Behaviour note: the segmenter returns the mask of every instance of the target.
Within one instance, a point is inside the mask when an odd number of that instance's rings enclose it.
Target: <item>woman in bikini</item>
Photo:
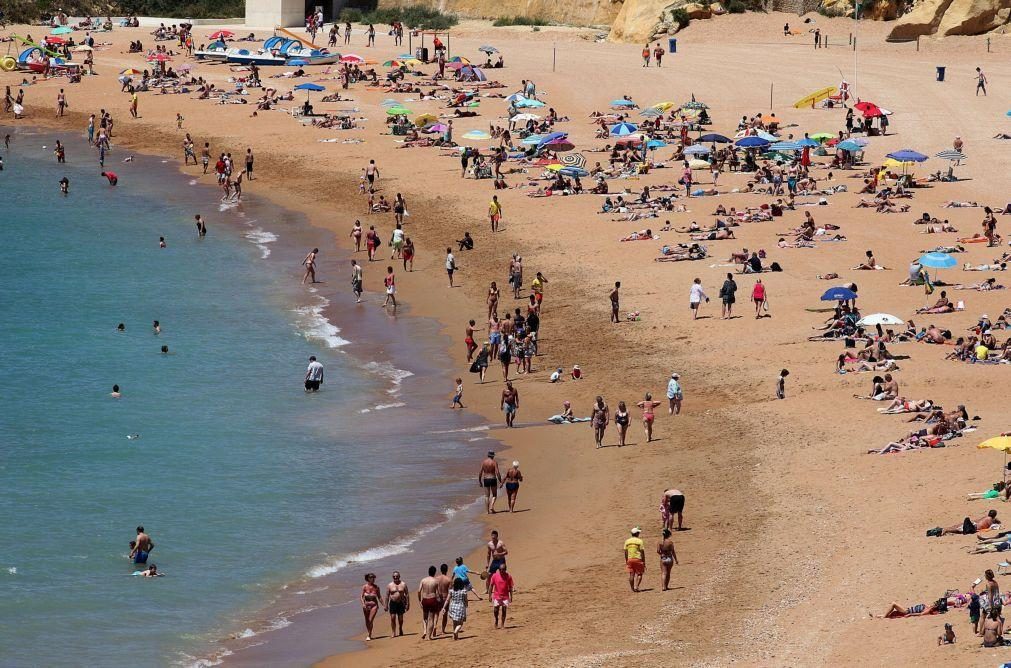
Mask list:
[[[523,480],[523,476],[519,468],[519,461],[513,461],[512,466],[506,472],[501,484],[506,490],[509,512],[515,512],[514,508],[520,484]]]
[[[361,248],[361,244],[363,232],[360,220],[356,220],[353,228],[351,232],[350,237],[354,238],[355,242],[355,252],[360,252]]]
[[[614,417],[614,421],[618,431],[619,442],[618,446],[622,447],[626,445],[626,436],[630,421],[630,416],[624,401],[620,401]]]
[[[490,320],[493,316],[497,316],[497,308],[499,297],[499,291],[496,282],[492,281],[487,295],[488,317]]]
[[[663,531],[663,539],[658,543],[657,552],[659,556],[661,567],[662,590],[667,591],[670,589],[669,584],[672,566],[678,563],[674,544],[671,538],[671,530],[666,527]]]
[[[661,403],[653,400],[651,393],[646,393],[643,401],[637,403],[637,406],[642,409],[642,420],[648,443],[652,441],[652,430],[655,417],[654,410]]]
[[[609,421],[609,408],[601,396],[598,395],[593,406],[591,416],[591,424],[593,428],[596,448],[602,448],[602,442],[607,425]]]
[[[375,229],[375,227],[370,225],[370,228],[366,235],[366,242],[369,262],[374,261],[377,248],[380,246],[380,241],[379,236]]]
[[[375,583],[376,574],[369,573],[365,575],[366,584],[362,588],[360,596],[367,632],[366,641],[371,641],[373,631],[374,621],[378,613],[379,608],[382,604],[382,599],[380,589]]]

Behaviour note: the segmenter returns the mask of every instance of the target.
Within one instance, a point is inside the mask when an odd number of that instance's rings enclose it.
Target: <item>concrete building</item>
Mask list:
[[[328,22],[333,20],[345,6],[361,6],[370,4],[368,2],[341,0],[246,0],[245,7],[245,24],[251,28],[272,28],[276,26],[287,27],[303,25],[306,16],[317,7],[322,7],[324,14],[324,19]]]

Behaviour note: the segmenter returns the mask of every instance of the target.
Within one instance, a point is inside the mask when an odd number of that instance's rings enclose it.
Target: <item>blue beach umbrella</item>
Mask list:
[[[795,151],[802,150],[803,147],[799,144],[795,142],[782,141],[773,144],[769,147],[771,150],[782,151]]]
[[[820,143],[816,140],[812,139],[808,137],[806,137],[796,142],[799,145],[803,148],[804,147],[814,148],[820,146]]]
[[[887,154],[886,157],[891,158],[899,162],[922,162],[927,160],[928,156],[910,149],[905,149]]]
[[[855,141],[851,140],[846,140],[838,144],[836,148],[847,151],[858,151],[863,150],[864,146]]]
[[[587,170],[574,166],[566,166],[559,170],[560,174],[571,177],[578,177],[583,178],[589,176],[589,172]]]
[[[321,85],[313,83],[304,83],[296,86],[294,90],[302,90],[318,92],[325,90],[325,87]]]
[[[634,106],[634,102],[629,100],[621,99],[615,99],[610,102],[610,106],[615,106],[630,107]]]
[[[731,143],[732,140],[727,137],[720,134],[714,133],[709,133],[703,135],[699,137],[698,141],[706,142],[719,143]]]
[[[546,135],[541,136],[536,145],[542,145],[546,143],[560,139],[565,139],[568,137],[568,133],[562,132],[553,132]]]
[[[702,155],[707,154],[711,152],[709,148],[704,146],[700,144],[694,144],[684,150],[683,153],[687,155]]]
[[[764,147],[770,145],[769,141],[756,136],[747,136],[739,139],[735,142],[736,146],[747,148],[760,147]]]
[[[821,301],[843,301],[856,299],[858,295],[854,291],[842,286],[839,286],[828,289],[821,297]]]
[[[636,125],[626,122],[622,122],[610,127],[610,134],[613,136],[627,136],[635,133],[638,129]]]
[[[755,135],[770,142],[774,142],[779,141],[779,138],[772,134],[759,129]]]
[[[655,150],[667,146],[667,142],[657,139],[650,139],[646,144],[646,149]]]
[[[922,266],[936,269],[953,267],[958,264],[957,260],[949,254],[941,252],[931,252],[921,256],[918,261]]]

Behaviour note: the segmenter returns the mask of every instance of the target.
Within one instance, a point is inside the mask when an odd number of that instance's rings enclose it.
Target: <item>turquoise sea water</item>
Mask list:
[[[121,185],[109,188],[86,147],[72,142],[66,167],[55,163],[45,135],[18,134],[0,177],[2,245],[0,249],[0,608],[0,665],[164,665],[203,655],[210,642],[243,627],[253,611],[262,616],[288,582],[330,577],[342,564],[332,556],[373,548],[418,528],[459,487],[452,475],[411,494],[413,512],[382,513],[413,484],[406,476],[400,489],[388,483],[400,470],[430,460],[432,447],[449,454],[466,445],[419,439],[408,453],[396,456],[395,418],[372,425],[392,433],[369,454],[391,465],[379,469],[357,440],[350,419],[380,401],[396,403],[403,374],[390,365],[351,359],[333,327],[319,318],[325,290],[347,291],[343,278],[315,295],[298,287],[298,265],[303,249],[272,242],[286,235],[284,213],[264,206],[218,211],[215,190],[196,187],[154,158],[123,164],[112,154]],[[126,555],[137,524],[143,524],[157,545],[150,558],[167,576],[155,579],[136,578]],[[328,381],[318,395],[303,394],[300,381],[310,353],[326,364]],[[209,236],[199,240],[191,218],[201,209],[209,221]],[[71,181],[69,198],[59,195],[58,180],[66,175]],[[114,383],[123,388],[121,400],[108,396]],[[152,320],[161,321],[162,334],[152,333]]]

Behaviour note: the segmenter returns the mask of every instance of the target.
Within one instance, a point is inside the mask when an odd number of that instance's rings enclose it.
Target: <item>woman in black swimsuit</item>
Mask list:
[[[626,443],[626,435],[628,427],[630,423],[630,417],[624,401],[620,401],[616,412],[614,416],[614,421],[618,430],[619,442],[618,446],[623,447]]]
[[[506,489],[509,512],[515,512],[514,508],[520,484],[523,480],[523,476],[520,470],[518,461],[512,461],[512,467],[507,470],[503,479],[502,485]]]

